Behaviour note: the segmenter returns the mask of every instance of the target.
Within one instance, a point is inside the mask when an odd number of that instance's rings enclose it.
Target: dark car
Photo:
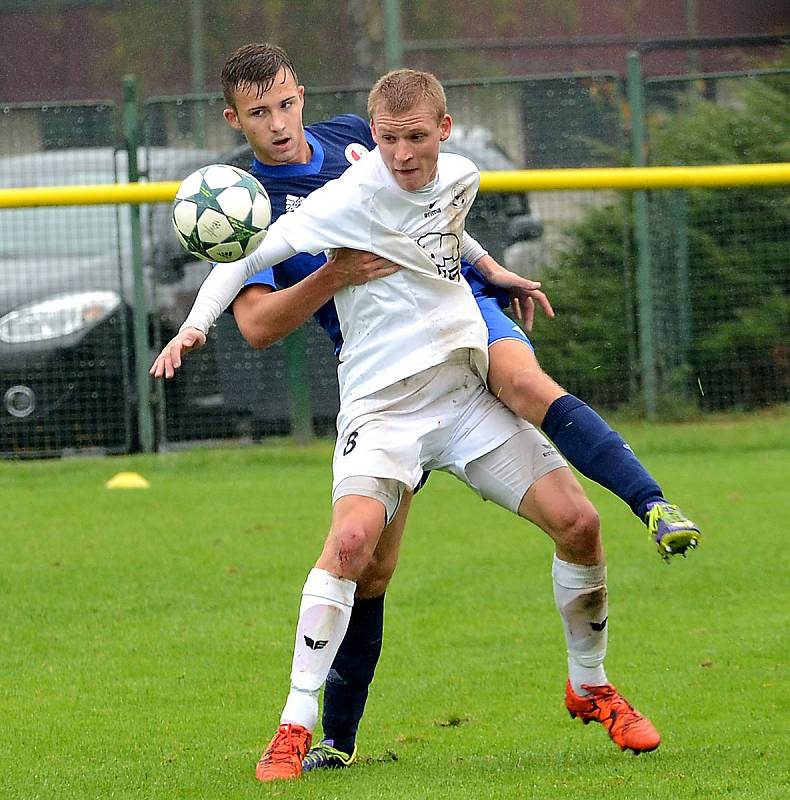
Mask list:
[[[55,455],[74,449],[97,448],[111,453],[136,448],[136,400],[132,338],[133,278],[129,210],[127,206],[100,205],[4,209],[0,218],[0,455]],[[1,187],[115,183],[126,180],[126,154],[109,148],[76,148],[0,157],[0,183]],[[182,265],[177,282],[156,291],[159,280],[148,258],[144,278],[146,308],[153,311],[148,320],[152,332],[171,333],[182,320],[207,269],[207,264]],[[140,152],[141,165],[152,177],[184,175],[211,157],[203,152],[154,149]],[[146,255],[154,249],[149,236],[143,242]],[[157,213],[168,216],[166,204]]]

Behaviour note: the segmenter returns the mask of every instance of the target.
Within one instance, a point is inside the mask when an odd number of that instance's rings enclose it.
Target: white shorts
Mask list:
[[[396,480],[410,490],[417,484],[424,470],[438,469],[449,472],[468,484],[484,497],[514,510],[531,484],[545,473],[566,464],[558,453],[533,426],[518,417],[492,396],[479,376],[472,369],[469,350],[460,350],[444,363],[423,371],[371,395],[354,401],[340,411],[338,418],[338,438],[334,455],[333,503],[341,496],[354,493],[348,478],[359,476]],[[519,456],[511,446],[503,463],[494,469],[502,477],[488,481],[481,477],[493,467],[479,467],[467,475],[467,468],[483,456],[494,451],[517,435]],[[493,490],[492,485],[504,483],[509,500],[504,503],[502,490]],[[512,498],[517,497],[514,508]]]

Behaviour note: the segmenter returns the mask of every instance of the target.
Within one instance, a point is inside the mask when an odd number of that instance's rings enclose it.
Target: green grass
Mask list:
[[[276,725],[286,693],[299,591],[322,543],[329,515],[330,446],[266,446],[142,457],[0,463],[0,752],[0,798],[20,798],[524,798],[776,798],[788,795],[788,543],[790,511],[790,414],[784,412],[683,426],[623,425],[626,436],[667,491],[704,528],[704,545],[688,559],[663,565],[630,511],[605,491],[586,484],[602,515],[609,563],[610,619],[609,676],[635,705],[650,716],[664,737],[659,751],[638,757],[619,752],[600,727],[571,721],[563,708],[564,644],[551,593],[549,539],[529,525],[480,500],[448,475],[435,475],[415,501],[398,571],[388,594],[385,646],[360,737],[362,762],[352,770],[307,776],[296,784],[260,785],[254,781],[254,764]],[[106,490],[103,482],[121,470],[137,470],[152,482],[149,490]]]

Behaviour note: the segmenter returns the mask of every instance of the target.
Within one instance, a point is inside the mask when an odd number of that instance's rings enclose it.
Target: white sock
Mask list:
[[[567,646],[569,679],[574,692],[579,695],[589,694],[581,685],[599,686],[608,683],[603,665],[607,647],[607,632],[608,611],[605,564],[588,566],[574,564],[560,560],[555,553],[552,570],[555,601],[563,622]]]
[[[327,676],[348,627],[356,586],[354,581],[337,577],[321,569],[313,568],[309,573],[303,589],[292,666],[290,692],[281,716],[281,722],[301,725],[311,731],[315,728],[318,718],[318,694]]]

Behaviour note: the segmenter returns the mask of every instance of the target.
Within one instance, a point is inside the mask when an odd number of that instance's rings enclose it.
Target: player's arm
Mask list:
[[[548,317],[552,318],[554,314],[551,304],[544,292],[540,288],[540,282],[531,280],[518,275],[503,267],[492,257],[468,234],[464,233],[462,245],[462,256],[476,267],[478,272],[492,285],[508,291],[510,295],[511,307],[517,319],[528,331],[532,329],[536,301]]]
[[[269,286],[259,284],[245,287],[234,301],[232,309],[240,331],[249,344],[256,348],[265,348],[287,335],[300,326],[341,289],[350,285],[359,285],[375,279],[388,276],[402,268],[397,265],[375,254],[342,248],[335,251],[330,259],[325,264],[293,286],[275,291]]]
[[[281,262],[295,255],[297,251],[275,231],[273,225],[256,251],[249,256],[234,262],[225,263],[215,266],[206,278],[200,288],[194,304],[178,333],[163,349],[154,362],[149,372],[155,378],[172,378],[175,372],[181,365],[181,355],[204,344],[209,329],[234,299],[246,280],[257,272]]]

